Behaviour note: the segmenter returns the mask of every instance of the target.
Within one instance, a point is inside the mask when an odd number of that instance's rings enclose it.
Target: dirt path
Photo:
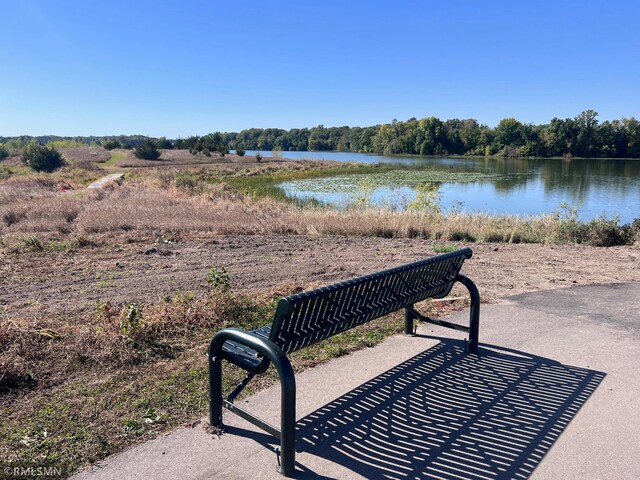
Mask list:
[[[307,287],[329,283],[400,264],[434,254],[433,243],[415,239],[397,239],[270,235],[266,236],[228,236],[203,240],[193,240],[177,243],[122,244],[118,246],[85,248],[69,253],[41,254],[7,254],[0,264],[0,306],[7,317],[38,315],[76,315],[95,308],[98,301],[119,304],[126,302],[154,303],[178,291],[201,292],[209,288],[205,279],[211,267],[225,267],[229,273],[233,289],[239,290],[269,290],[285,284]],[[640,248],[631,246],[608,248],[581,246],[555,246],[524,244],[473,244],[474,255],[462,268],[477,284],[484,300],[492,302],[504,297],[523,292],[588,284],[633,281],[640,281]]]

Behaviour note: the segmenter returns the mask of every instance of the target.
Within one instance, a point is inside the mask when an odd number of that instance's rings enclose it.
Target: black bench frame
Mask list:
[[[323,287],[283,298],[279,301],[272,324],[250,332],[232,328],[223,329],[214,335],[209,348],[210,424],[220,430],[224,428],[222,414],[223,406],[272,435],[280,440],[280,450],[276,449],[278,457],[278,470],[285,476],[293,476],[295,468],[296,387],[294,373],[286,354],[299,349],[400,309],[405,310],[405,334],[414,334],[413,320],[420,320],[469,333],[468,352],[476,354],[478,346],[480,297],[477,287],[469,278],[459,273],[464,260],[472,257],[472,250],[467,248]],[[272,362],[275,367],[281,383],[281,425],[278,429],[233,403],[238,394],[256,374],[263,373]],[[462,283],[470,294],[470,323],[468,327],[424,316],[415,309],[414,304],[429,298],[441,298],[448,295],[456,281]],[[222,399],[222,360],[226,360],[248,371],[248,375],[226,399]]]

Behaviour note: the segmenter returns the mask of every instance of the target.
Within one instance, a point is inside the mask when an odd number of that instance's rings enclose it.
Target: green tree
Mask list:
[[[106,150],[110,150],[118,148],[122,148],[120,143],[117,139],[113,138],[108,138],[110,139],[105,139],[102,143],[102,147],[106,149]]]
[[[627,143],[626,154],[627,155],[633,158],[640,158],[640,122],[633,117],[629,118],[623,118],[622,123],[626,132],[627,139]]]
[[[158,149],[173,149],[173,144],[165,137],[161,137],[155,141]]]
[[[64,160],[61,154],[53,147],[38,144],[34,139],[22,150],[22,159],[23,163],[35,171],[52,172],[63,166]]]
[[[480,126],[475,119],[462,120],[460,127],[459,134],[463,147],[463,153],[468,154],[473,154],[477,149],[481,142],[481,132],[482,128],[486,128],[486,126]]]
[[[502,152],[512,151],[517,148],[524,145],[523,130],[523,124],[514,118],[506,118],[501,120],[495,128],[494,137],[494,150],[497,152],[504,151]]]
[[[576,137],[576,141],[572,153],[579,156],[592,157],[597,155],[599,143],[597,127],[598,127],[597,112],[593,110],[586,110],[576,117],[575,121],[578,132]]]
[[[321,151],[332,150],[329,135],[330,132],[321,124],[316,127],[311,128],[308,140],[308,151]]]
[[[614,120],[612,121],[606,121],[601,124],[598,130],[599,147],[598,150],[599,156],[608,157],[621,158],[627,156],[628,136],[623,123],[618,120]]]
[[[443,142],[445,135],[442,121],[436,117],[422,118],[418,123],[416,131],[416,149],[418,154],[423,155],[432,155],[443,149]]]
[[[156,160],[160,157],[160,153],[157,147],[156,142],[149,138],[145,138],[141,143],[137,145],[135,149],[134,154],[137,158],[147,160]]]

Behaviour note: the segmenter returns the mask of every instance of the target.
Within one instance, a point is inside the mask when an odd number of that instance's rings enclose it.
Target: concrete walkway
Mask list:
[[[113,173],[115,174],[110,174],[90,184],[87,188],[90,189],[98,189],[102,188],[108,184],[112,182],[116,182],[120,181],[124,179],[125,175],[124,173]]]
[[[463,337],[450,330],[423,325],[416,336],[394,336],[378,346],[343,357],[298,375],[297,478],[331,479],[438,478],[640,479],[640,343],[640,283],[578,287],[520,295],[498,305],[481,306],[480,356],[465,355]],[[194,428],[181,429],[116,456],[74,477],[78,479],[283,479],[275,470],[274,439],[230,413],[226,415],[227,432],[220,437],[207,433],[204,421]],[[278,386],[247,399],[244,406],[278,426]],[[453,318],[463,322],[467,317],[461,313]]]

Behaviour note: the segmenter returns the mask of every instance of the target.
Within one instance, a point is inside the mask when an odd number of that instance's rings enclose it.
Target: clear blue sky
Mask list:
[[[0,18],[0,135],[39,134],[76,135],[140,134],[173,138],[216,131],[237,131],[252,127],[366,126],[414,117],[474,118],[493,127],[501,118],[514,117],[525,123],[547,123],[552,117],[570,118],[589,108],[599,111],[601,120],[640,116],[640,1],[634,0],[609,2],[585,0],[386,1],[366,0],[231,1],[5,0]]]

